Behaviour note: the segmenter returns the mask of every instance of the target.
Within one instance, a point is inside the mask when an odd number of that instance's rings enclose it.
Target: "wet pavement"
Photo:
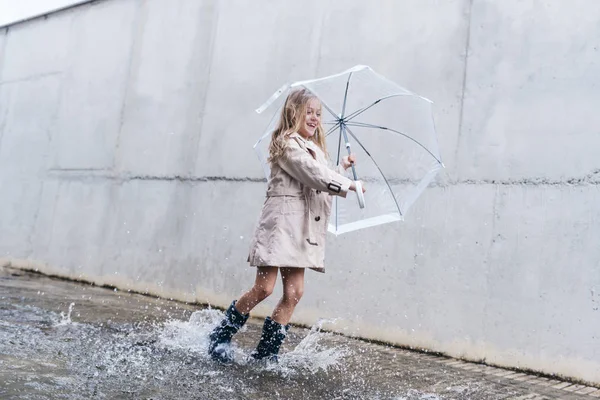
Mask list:
[[[217,365],[206,357],[207,335],[222,316],[221,311],[86,284],[63,281],[0,266],[0,399],[393,399],[397,400],[504,399],[534,400],[549,399],[592,399],[600,396],[597,389],[524,374],[366,342],[319,331],[318,326],[308,329],[293,327],[284,345],[280,363],[275,365],[247,363],[247,356],[254,347],[260,334],[261,320],[251,320],[235,338],[235,364]]]

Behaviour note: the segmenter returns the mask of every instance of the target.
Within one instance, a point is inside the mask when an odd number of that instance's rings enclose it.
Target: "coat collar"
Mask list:
[[[318,147],[313,141],[303,138],[299,133],[295,132],[289,135],[290,138],[295,138],[299,139],[302,144],[306,147],[314,151]]]
[[[290,138],[295,138],[299,139],[302,143],[306,143],[308,141],[302,137],[299,133],[295,132],[289,135]]]

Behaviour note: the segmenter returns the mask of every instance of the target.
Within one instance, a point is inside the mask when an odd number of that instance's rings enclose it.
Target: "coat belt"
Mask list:
[[[305,195],[303,191],[294,190],[290,190],[281,188],[276,188],[278,189],[269,189],[267,192],[267,197],[278,197],[282,196],[299,197],[304,197]]]

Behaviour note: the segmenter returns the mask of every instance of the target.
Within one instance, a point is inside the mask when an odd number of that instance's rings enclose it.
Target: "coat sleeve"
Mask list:
[[[284,153],[278,161],[279,166],[288,174],[306,186],[316,190],[327,192],[332,195],[337,195],[345,198],[352,181],[317,161],[292,138],[288,141],[288,145]]]

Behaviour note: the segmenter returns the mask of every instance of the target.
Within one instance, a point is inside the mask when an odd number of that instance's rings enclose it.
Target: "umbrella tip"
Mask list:
[[[359,70],[367,69],[372,70],[370,66],[362,64],[358,64],[348,70],[348,72],[361,71]]]

